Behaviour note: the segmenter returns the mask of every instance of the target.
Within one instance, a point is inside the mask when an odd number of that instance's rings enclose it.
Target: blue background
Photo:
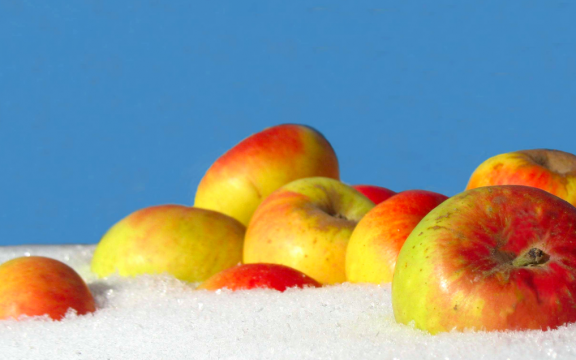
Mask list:
[[[568,1],[433,1],[257,1],[0,1],[0,244],[63,243],[96,243],[111,225],[138,208],[165,203],[192,204],[197,183],[214,160],[242,139],[269,126],[282,123],[303,123],[317,128],[330,140],[339,157],[343,181],[381,185],[397,191],[418,188],[453,195],[463,190],[472,171],[489,156],[522,149],[551,148],[576,153],[576,6]]]

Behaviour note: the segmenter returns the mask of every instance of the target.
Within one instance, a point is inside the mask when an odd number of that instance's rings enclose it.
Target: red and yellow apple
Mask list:
[[[377,205],[391,197],[397,193],[387,188],[373,185],[352,185],[352,187],[360,192],[368,198]]]
[[[414,323],[416,327],[432,333],[470,329],[491,331],[498,330],[553,329],[576,320],[576,208],[567,202],[538,188],[514,185],[503,185],[471,189],[448,199],[425,216],[408,237],[399,254],[392,283],[392,304],[396,321],[405,324]]]
[[[95,311],[95,303],[92,295],[83,279],[69,266],[57,260],[39,256],[31,256],[12,259],[0,265],[0,319],[12,318],[17,319],[21,316],[37,316],[46,315],[55,320],[61,320],[71,308],[81,315]]]
[[[146,208],[136,211],[115,224],[103,237],[96,247],[91,264],[92,271],[102,278],[116,273],[122,276],[131,276],[146,274],[168,273],[179,279],[192,282],[202,281],[222,270],[240,263],[242,258],[242,249],[245,227],[235,219],[214,211],[179,205],[161,205]]]
[[[209,169],[201,180],[196,193],[194,206],[217,211],[230,216],[247,226],[253,213],[262,200],[278,188],[296,179],[318,176],[339,179],[339,168],[336,155],[332,147],[323,135],[314,129],[303,125],[285,124],[268,128],[245,139],[220,157]]]
[[[391,282],[398,254],[406,239],[421,219],[442,202],[448,198],[444,195],[424,190],[411,190],[401,192],[378,205],[366,214],[358,224],[351,236],[348,245],[346,255],[346,276],[348,281],[356,283],[367,282],[377,284]]]
[[[314,177],[294,181],[277,190],[264,200],[256,210],[247,229],[244,246],[244,263],[273,263],[285,265],[299,270],[323,284],[332,284],[346,281],[344,268],[346,247],[351,233],[358,222],[374,205],[371,201],[355,189],[336,180],[322,177]]]
[[[225,288],[232,290],[246,290],[260,288],[274,289],[283,292],[288,288],[321,287],[320,283],[303,273],[297,270],[284,265],[263,263],[248,264],[238,265],[220,272],[214,275],[202,283],[197,289],[214,290]]]
[[[558,150],[534,149],[501,154],[488,159],[481,164],[473,173],[469,181],[466,190],[484,186],[499,185],[525,185],[539,188],[555,195],[576,206],[576,155]]]

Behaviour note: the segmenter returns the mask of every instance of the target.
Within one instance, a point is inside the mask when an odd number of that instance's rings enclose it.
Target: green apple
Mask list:
[[[95,250],[91,264],[91,270],[101,278],[117,273],[122,276],[131,276],[146,274],[168,273],[179,279],[192,282],[202,281],[214,274],[241,262],[243,238],[246,228],[235,219],[218,212],[179,205],[160,205],[138,210],[115,224],[102,238]]]

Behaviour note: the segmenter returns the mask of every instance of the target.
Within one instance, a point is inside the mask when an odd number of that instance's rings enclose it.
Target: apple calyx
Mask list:
[[[517,257],[511,262],[514,267],[522,267],[537,266],[545,264],[549,260],[550,256],[540,249],[536,248],[531,248],[530,250],[521,255]]]

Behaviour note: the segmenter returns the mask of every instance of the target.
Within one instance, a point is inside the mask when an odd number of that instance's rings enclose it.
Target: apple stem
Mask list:
[[[550,256],[540,249],[536,248],[531,248],[530,250],[519,256],[515,258],[512,262],[513,266],[517,267],[521,267],[534,266],[541,265],[545,263],[549,260]]]

